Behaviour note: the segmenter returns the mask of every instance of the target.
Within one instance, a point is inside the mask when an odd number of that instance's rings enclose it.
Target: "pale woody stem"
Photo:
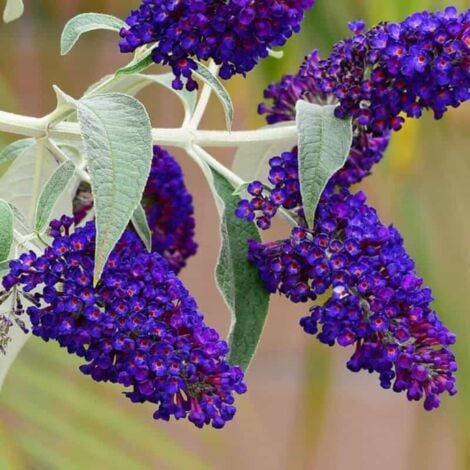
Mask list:
[[[272,143],[290,139],[297,136],[296,126],[290,125],[246,131],[215,131],[178,128],[170,129],[152,129],[153,142],[166,146],[184,148],[191,144],[206,147],[229,147],[234,148],[244,145],[263,142]],[[46,137],[73,140],[77,141],[81,139],[80,126],[76,123],[62,122],[48,129],[46,120],[42,118],[29,117],[0,111],[0,132],[12,133],[30,137],[39,138]]]

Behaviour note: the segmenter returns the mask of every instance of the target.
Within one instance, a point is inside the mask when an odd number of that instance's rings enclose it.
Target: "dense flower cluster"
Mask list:
[[[297,147],[291,152],[285,152],[278,156],[271,158],[269,162],[270,169],[268,175],[268,181],[274,186],[268,192],[261,181],[255,181],[249,184],[247,188],[248,193],[253,197],[249,200],[240,200],[235,213],[237,217],[251,221],[256,218],[257,225],[264,230],[268,229],[271,224],[271,220],[276,214],[280,207],[297,212],[302,216],[300,186],[298,172]]]
[[[198,246],[194,240],[195,228],[194,209],[191,195],[186,187],[182,170],[175,158],[167,151],[161,147],[154,145],[151,170],[143,196],[143,205],[146,211],[147,218],[152,235],[152,249],[164,257],[177,274],[185,266],[187,258],[195,254]],[[74,219],[76,224],[82,221],[93,206],[93,199],[90,184],[82,183],[79,187],[74,202]]]
[[[386,131],[399,129],[403,122],[403,113],[410,117],[419,117],[424,109],[432,109],[436,118],[440,118],[449,107],[456,107],[470,97],[469,51],[470,47],[470,10],[459,14],[454,7],[448,7],[444,11],[415,13],[400,23],[382,23],[364,33],[362,21],[349,25],[355,34],[351,38],[341,41],[334,46],[333,51],[327,59],[321,60],[317,50],[308,56],[296,76],[287,76],[278,84],[270,86],[265,94],[266,98],[275,100],[272,106],[260,105],[260,113],[269,113],[268,122],[290,119],[294,111],[295,101],[300,98],[317,102],[338,102],[337,117],[352,116],[357,126],[382,136]]]
[[[310,309],[310,316],[303,318],[301,324],[307,333],[316,334],[320,341],[331,346],[337,343],[343,346],[356,345],[355,351],[347,366],[352,371],[366,370],[379,373],[381,385],[385,388],[392,388],[397,392],[406,390],[408,399],[418,400],[425,396],[424,407],[429,410],[439,405],[438,395],[446,391],[450,394],[456,393],[454,373],[456,369],[455,358],[448,348],[455,340],[455,336],[446,329],[430,306],[432,299],[430,289],[422,287],[422,280],[416,275],[413,262],[404,248],[402,238],[394,227],[386,227],[379,220],[376,211],[368,206],[363,193],[351,194],[347,189],[337,190],[328,188],[323,194],[317,210],[315,225],[313,231],[300,227],[294,228],[290,239],[267,243],[250,242],[249,261],[258,267],[261,278],[269,292],[280,292],[295,302],[313,300],[330,289],[331,295],[322,306],[315,306]]]
[[[152,249],[162,255],[169,263],[175,272],[179,272],[181,268],[185,266],[187,258],[195,254],[197,250],[197,245],[194,240],[194,232],[195,224],[192,197],[186,188],[182,170],[175,158],[166,150],[158,146],[154,146],[154,155],[151,170],[143,198],[143,202],[147,215],[149,226],[152,232]]]
[[[245,74],[253,69],[259,59],[267,56],[270,48],[282,46],[292,34],[299,31],[305,10],[313,6],[314,0],[143,0],[138,10],[133,10],[126,20],[128,27],[121,29],[120,52],[131,52],[142,45],[153,44],[152,57],[155,63],[170,64],[175,75],[173,86],[178,89],[184,87],[182,78],[186,80],[186,88],[192,90],[198,86],[192,78],[192,71],[197,67],[195,59],[203,60],[212,59],[221,66],[219,74],[224,79],[228,79],[235,74]]]
[[[126,231],[108,260],[101,281],[93,288],[95,230],[94,223],[90,222],[69,235],[72,218],[65,217],[51,223],[52,244],[40,257],[29,251],[10,264],[10,272],[2,281],[7,291],[18,286],[27,292],[34,290],[40,305],[27,308],[34,334],[46,340],[54,340],[87,362],[79,369],[97,381],[108,381],[132,388],[126,394],[134,403],[150,402],[158,405],[154,418],[168,420],[172,415],[177,419],[186,417],[198,427],[209,424],[218,429],[235,416],[234,393],[245,393],[241,368],[227,364],[225,357],[229,348],[215,330],[206,326],[193,298],[159,254],[147,252],[136,234],[131,230]]]

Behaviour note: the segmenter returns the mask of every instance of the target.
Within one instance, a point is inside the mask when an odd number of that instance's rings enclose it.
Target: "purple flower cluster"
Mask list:
[[[396,392],[406,391],[409,400],[419,400],[424,397],[424,407],[429,410],[439,406],[438,395],[444,392],[456,393],[454,373],[456,369],[455,359],[448,347],[455,342],[455,336],[447,330],[430,306],[432,298],[430,289],[422,287],[422,279],[416,275],[413,262],[404,248],[402,238],[393,226],[386,227],[380,221],[375,210],[366,205],[364,193],[351,194],[347,189],[335,190],[330,187],[323,194],[317,210],[315,225],[313,231],[300,227],[294,228],[289,239],[265,244],[251,241],[249,249],[249,261],[258,267],[261,278],[269,292],[280,292],[295,302],[305,302],[329,291],[330,295],[323,305],[311,307],[309,316],[302,319],[301,324],[307,333],[316,335],[320,341],[331,346],[337,343],[343,346],[356,345],[356,349],[348,364],[350,371],[366,370],[379,373],[381,385],[385,388],[393,387]]]
[[[271,221],[281,207],[296,212],[303,216],[302,204],[300,190],[300,186],[298,172],[297,147],[295,147],[292,152],[285,152],[278,156],[271,158],[269,162],[270,169],[268,175],[268,180],[273,185],[272,189],[268,191],[261,181],[255,181],[249,184],[247,188],[248,193],[253,197],[249,200],[240,200],[235,213],[237,217],[248,221],[252,221],[256,218],[256,222],[259,227],[264,230],[268,229],[271,225]]]
[[[470,75],[469,70],[470,12],[460,13],[451,7],[442,12],[414,14],[399,24],[382,23],[365,33],[362,21],[349,25],[355,36],[337,44],[329,58],[322,61],[317,50],[309,56],[295,76],[290,75],[265,90],[265,98],[272,100],[272,105],[261,104],[259,110],[270,124],[295,119],[295,104],[300,99],[319,104],[338,104],[337,117],[353,117],[354,137],[347,163],[330,180],[320,199],[313,228],[309,229],[304,218],[298,173],[297,148],[272,158],[267,179],[269,186],[255,180],[246,188],[251,198],[240,201],[235,216],[251,221],[255,220],[261,229],[269,229],[272,219],[280,209],[289,211],[298,223],[288,239],[264,243],[249,241],[249,261],[258,268],[260,278],[271,293],[280,293],[294,302],[312,302],[322,295],[328,296],[324,304],[310,307],[310,315],[300,320],[304,330],[326,344],[355,345],[355,350],[347,366],[352,371],[366,370],[379,373],[381,385],[397,392],[406,391],[409,400],[423,400],[427,411],[439,406],[439,395],[445,392],[456,394],[455,380],[456,362],[450,348],[456,337],[445,327],[431,308],[432,298],[431,290],[422,286],[423,280],[416,275],[414,263],[403,246],[403,239],[393,226],[383,226],[375,210],[366,205],[364,193],[351,194],[348,188],[370,174],[371,167],[381,159],[389,141],[391,131],[401,128],[404,113],[410,117],[419,117],[423,109],[431,109],[439,119],[450,106],[455,107],[469,98]]]
[[[229,365],[225,359],[228,347],[215,330],[206,326],[194,300],[163,258],[157,253],[148,254],[134,231],[126,231],[111,255],[98,285],[93,288],[95,225],[91,222],[69,235],[72,218],[65,217],[51,223],[52,244],[40,257],[29,251],[10,263],[10,272],[2,281],[7,291],[17,286],[28,292],[35,290],[35,297],[41,305],[28,307],[27,311],[33,326],[33,333],[45,340],[55,340],[70,352],[84,358],[86,362],[79,369],[97,381],[108,381],[132,388],[125,395],[136,403],[150,402],[159,405],[153,418],[168,420],[173,415],[176,419],[187,418],[199,428],[207,424],[220,428],[235,415],[234,393],[244,393],[243,373],[239,367]]]
[[[193,91],[198,85],[192,78],[192,73],[197,67],[194,59],[205,60],[212,59],[221,66],[219,74],[224,79],[229,79],[235,74],[245,74],[253,69],[259,59],[267,56],[270,48],[282,46],[292,34],[299,31],[305,10],[313,6],[315,0],[143,0],[138,10],[133,10],[127,19],[127,27],[122,29],[120,33],[122,39],[119,44],[121,52],[132,52],[142,45],[153,44],[152,57],[155,63],[169,64],[175,75],[173,87],[180,90],[184,85],[182,78],[186,79],[186,88]]]
[[[469,51],[470,47],[470,10],[459,14],[454,7],[448,7],[444,11],[415,13],[400,23],[382,23],[364,33],[362,21],[350,24],[355,35],[348,39],[338,42],[327,59],[321,60],[317,50],[308,56],[296,76],[287,76],[278,84],[270,86],[265,94],[266,98],[275,100],[271,107],[261,104],[260,113],[269,113],[268,122],[290,119],[294,111],[295,101],[300,98],[321,103],[334,101],[339,103],[337,110],[337,117],[352,116],[357,126],[381,136],[387,131],[400,129],[404,120],[402,114],[412,117],[420,117],[424,108],[432,110],[436,118],[440,118],[449,107],[456,107],[470,97]]]
[[[195,224],[192,197],[186,188],[182,170],[175,158],[166,150],[158,146],[154,146],[154,156],[150,173],[143,197],[143,204],[147,214],[148,223],[152,233],[152,249],[164,257],[177,274],[185,266],[187,258],[195,254],[197,250],[197,245],[194,240],[194,232]]]
[[[161,147],[154,145],[151,170],[143,196],[143,204],[152,235],[152,249],[164,257],[168,262],[171,268],[177,273],[186,265],[186,260],[197,252],[197,244],[194,240],[195,230],[194,209],[191,195],[186,187],[182,170],[175,158],[167,151]],[[83,182],[78,189],[74,202],[74,219],[76,224],[83,220],[93,205],[93,198],[90,185]]]

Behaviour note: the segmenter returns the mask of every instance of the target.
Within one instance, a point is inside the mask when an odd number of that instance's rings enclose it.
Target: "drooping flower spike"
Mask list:
[[[194,210],[192,196],[186,186],[182,169],[174,157],[166,150],[159,146],[153,146],[153,158],[149,178],[143,196],[143,205],[147,215],[147,219],[152,235],[152,249],[164,257],[168,262],[171,268],[177,273],[186,265],[186,260],[197,252],[197,245],[194,240],[195,230]],[[88,211],[93,207],[93,199],[89,185],[82,184],[74,201],[74,217],[76,225],[86,216]]]
[[[243,381],[243,373],[239,367],[229,365],[225,359],[228,347],[215,330],[207,326],[193,298],[159,254],[147,252],[136,234],[129,230],[125,232],[109,259],[100,282],[95,288],[92,282],[94,264],[95,232],[94,222],[90,222],[69,236],[72,218],[64,217],[51,223],[52,244],[40,257],[30,252],[11,262],[9,274],[2,281],[7,291],[18,286],[26,292],[35,290],[35,301],[40,305],[28,307],[27,312],[32,324],[33,333],[46,341],[55,340],[69,352],[82,357],[86,363],[79,369],[97,381],[110,381],[131,389],[125,395],[136,403],[151,402],[158,406],[154,419],[187,418],[198,427],[210,424],[219,429],[235,415],[234,394],[247,391]]]
[[[172,86],[177,89],[184,87],[182,77],[186,82],[186,88],[193,91],[198,85],[192,78],[192,72],[197,66],[194,59],[205,60],[212,59],[221,66],[220,77],[227,80],[235,74],[245,74],[253,69],[261,57],[266,57],[271,48],[283,45],[292,34],[299,31],[305,10],[313,6],[315,0],[143,0],[139,8],[131,13],[127,19],[128,27],[121,29],[120,52],[133,52],[136,48],[148,44],[154,44],[152,56],[155,63],[169,64],[176,76]]]
[[[404,121],[403,114],[409,117],[420,117],[424,109],[432,110],[436,118],[440,118],[449,107],[456,107],[470,98],[470,10],[459,14],[454,7],[448,7],[444,11],[415,13],[400,23],[382,23],[363,33],[363,23],[354,22],[350,26],[355,33],[351,38],[338,42],[327,59],[321,60],[317,50],[308,56],[296,76],[288,76],[278,84],[272,85],[266,90],[266,98],[274,100],[272,106],[260,105],[260,113],[268,113],[268,122],[275,122],[292,118],[295,102],[300,98],[322,103],[326,100],[338,102],[337,117],[352,116],[357,125],[382,136],[385,131],[399,129]]]
[[[270,85],[265,92],[265,97],[271,104],[261,103],[258,112],[267,115],[268,123],[295,120],[295,104],[300,99],[320,104],[339,103],[336,112],[338,117],[352,116],[355,132],[351,154],[345,167],[348,172],[342,184],[354,184],[370,173],[371,166],[381,160],[386,146],[375,138],[389,139],[389,131],[401,129],[405,116],[418,118],[426,108],[432,110],[436,118],[440,118],[449,107],[456,107],[470,98],[470,10],[459,14],[453,6],[444,11],[415,13],[400,23],[382,23],[363,33],[364,24],[360,22],[351,23],[350,27],[355,34],[351,38],[338,42],[327,59],[321,59],[318,51],[313,51],[305,60],[297,74],[285,76],[280,82]]]
[[[266,243],[250,242],[248,260],[258,268],[260,276],[266,287],[272,293],[279,292],[294,302],[305,302],[317,299],[320,294],[331,293],[323,305],[311,307],[309,315],[301,320],[301,325],[307,333],[316,335],[321,342],[332,346],[336,343],[342,346],[355,345],[355,351],[347,365],[351,371],[366,370],[379,373],[381,385],[397,392],[406,391],[409,400],[419,400],[424,397],[424,407],[429,410],[439,406],[438,395],[447,392],[452,395],[456,393],[455,380],[456,361],[449,348],[455,341],[455,336],[444,326],[430,306],[432,299],[431,290],[422,286],[422,279],[416,275],[414,264],[404,248],[402,238],[393,226],[386,227],[380,221],[375,210],[366,205],[364,193],[351,194],[348,189],[336,190],[330,186],[323,194],[317,210],[314,229],[294,228],[289,239]]]

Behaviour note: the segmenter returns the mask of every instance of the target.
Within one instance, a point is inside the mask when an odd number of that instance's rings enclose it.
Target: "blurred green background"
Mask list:
[[[458,376],[460,392],[454,399],[444,398],[441,410],[427,413],[401,395],[381,390],[376,377],[348,373],[344,364],[350,351],[329,349],[303,334],[297,323],[306,308],[275,298],[263,341],[247,378],[249,393],[239,399],[236,420],[221,431],[194,429],[189,422],[153,422],[151,406],[132,405],[121,395],[118,387],[94,383],[77,371],[77,361],[55,345],[31,339],[17,360],[0,395],[0,469],[246,469],[391,470],[470,470],[470,325],[468,288],[470,283],[470,221],[466,210],[470,197],[470,163],[468,156],[470,112],[469,106],[449,112],[443,121],[435,123],[429,115],[418,122],[408,122],[403,131],[395,135],[386,158],[362,187],[386,223],[394,223],[402,232],[420,273],[434,290],[437,311],[458,335],[457,353],[460,369]],[[99,11],[123,17],[138,1],[70,0],[64,1],[26,0],[26,15],[18,22],[0,27],[0,109],[34,115],[47,114],[55,104],[51,86],[54,82],[70,95],[77,96],[92,82],[126,62],[117,50],[113,33],[100,32],[87,35],[67,58],[60,58],[58,47],[60,32],[67,19],[80,12]],[[347,0],[332,2],[320,0],[307,17],[302,33],[290,41],[283,60],[268,59],[246,79],[238,78],[228,84],[236,105],[236,128],[253,128],[264,124],[255,111],[265,85],[294,70],[313,47],[327,54],[332,44],[347,34],[346,22],[361,17],[370,25],[382,20],[399,20],[415,10],[443,8],[447,4],[436,0]],[[188,185],[194,193],[199,231],[200,254],[192,261],[183,276],[209,322],[224,332],[228,327],[229,315],[212,282],[218,235],[216,211],[200,173],[183,155],[178,154],[187,174]],[[155,88],[141,96],[151,111],[154,126],[177,126],[182,114],[175,99]],[[217,127],[222,120],[219,105],[215,101],[203,125]],[[229,164],[231,154],[222,152],[219,157]],[[0,134],[1,144],[13,137]],[[468,3],[461,0],[453,3],[462,8]]]

